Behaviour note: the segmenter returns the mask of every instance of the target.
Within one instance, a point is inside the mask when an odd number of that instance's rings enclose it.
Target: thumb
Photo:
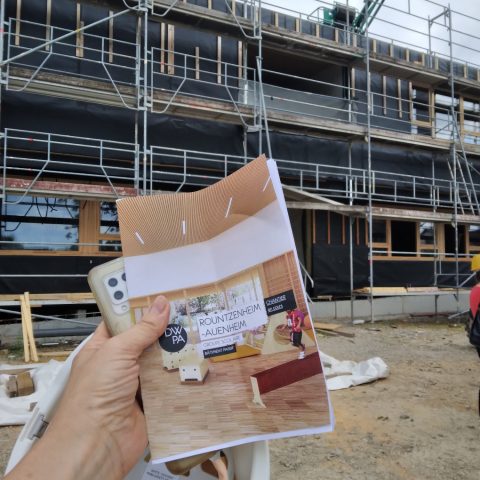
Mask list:
[[[147,312],[137,324],[127,331],[122,333],[113,339],[122,348],[132,353],[138,358],[146,348],[156,341],[164,332],[168,323],[170,315],[170,305],[166,298],[162,296],[158,296]]]

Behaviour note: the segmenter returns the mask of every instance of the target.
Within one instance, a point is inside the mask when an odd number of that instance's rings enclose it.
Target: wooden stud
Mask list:
[[[387,78],[384,74],[383,79],[383,114],[386,115],[387,115]]]
[[[318,22],[315,26],[315,35],[318,39],[320,36],[320,25]]]
[[[342,244],[345,245],[346,241],[346,233],[345,220],[345,216],[343,215],[341,215],[342,225]]]
[[[390,258],[392,250],[392,245],[391,226],[391,220],[386,220],[386,236],[387,250],[387,254]]]
[[[31,310],[29,296],[28,292],[26,292],[22,295],[20,295],[21,312],[22,320],[22,329],[24,348],[24,353],[25,361],[28,362],[31,360],[38,363],[38,356],[33,333],[33,328],[31,316]]]
[[[377,43],[376,39],[372,39],[372,51],[373,53],[377,53]]]
[[[233,13],[233,15],[236,15],[236,0],[231,0],[231,9]]]
[[[211,10],[212,8],[212,0],[208,0],[207,3],[207,8]]]
[[[165,72],[165,24],[163,21],[160,25],[160,31],[161,29],[160,36],[160,72],[163,73]]]
[[[331,218],[330,215],[331,215],[329,210],[327,213],[327,244],[329,244],[330,246],[331,240],[331,227],[330,222]]]
[[[27,332],[29,339],[29,343],[30,347],[31,357],[34,362],[38,362],[38,355],[34,337],[32,320],[31,313],[31,307],[30,303],[29,292],[24,292],[24,298],[26,310],[26,320]]]
[[[401,83],[401,79],[397,79],[397,83],[398,101],[398,114],[399,118],[402,118],[403,114],[402,109],[402,96]]]
[[[174,25],[169,24],[168,27],[168,65],[167,72],[170,76],[175,74],[174,57]]]
[[[200,51],[199,47],[195,47],[195,78],[196,80],[200,80]]]
[[[334,30],[334,40],[337,44],[339,41],[339,31],[336,27]]]
[[[46,22],[46,34],[45,38],[46,42],[50,41],[52,39],[51,22],[51,1],[53,0],[47,0]],[[50,45],[47,45],[45,48],[46,51],[50,51]]]
[[[421,244],[420,235],[420,222],[415,222],[416,224],[416,252],[415,256],[420,257]]]
[[[274,12],[274,26],[278,28],[279,24],[279,19],[278,12]]]
[[[406,61],[409,62],[410,62],[410,51],[407,47],[406,52]]]
[[[389,56],[393,58],[394,56],[394,47],[393,43],[390,43],[389,46]]]
[[[23,340],[24,358],[25,362],[28,363],[30,362],[30,355],[29,338],[28,336],[25,315],[25,300],[23,294],[19,296],[20,301],[21,311],[22,333]]]
[[[220,84],[222,83],[222,64],[221,60],[222,56],[222,38],[221,36],[217,36],[217,83]]]
[[[238,69],[238,78],[241,79],[243,78],[243,43],[242,41],[238,41],[237,45],[237,49]]]
[[[359,218],[357,218],[356,221],[356,244],[359,245],[360,245],[360,231]]]
[[[97,253],[99,249],[97,245],[99,242],[100,220],[100,203],[94,200],[81,201],[80,207],[79,224],[79,242],[82,244],[90,243],[95,245],[80,245],[78,253],[84,254]]]
[[[464,123],[465,118],[464,101],[464,97],[460,95],[459,100],[459,108],[460,128],[460,136],[463,141],[465,134],[465,121]]]
[[[18,46],[20,45],[20,37],[21,23],[20,25],[21,20],[21,16],[22,0],[17,0],[16,11],[15,32],[15,45]]]
[[[429,93],[428,97],[429,101],[429,123],[430,127],[433,127],[434,120],[435,116],[434,99],[435,93],[433,89],[429,88]],[[432,129],[432,136],[434,135],[433,128]]]
[[[316,214],[315,210],[312,210],[312,243],[315,244],[316,244]]]
[[[82,58],[83,58],[84,54],[83,49],[83,31],[77,31],[76,38],[76,56]],[[81,4],[77,2],[76,22],[76,26],[77,30],[78,30],[84,26],[84,22],[81,21]]]
[[[300,20],[301,19],[297,18],[295,20],[295,32],[299,33],[300,31]]]
[[[111,64],[114,61],[113,56],[113,51],[114,49],[113,44],[114,24],[114,20],[115,19],[111,18],[109,19],[108,28],[108,36],[109,40],[108,44],[109,44],[108,50],[109,54],[108,56],[108,60]],[[113,13],[114,13],[111,9],[109,12],[110,17]]]
[[[355,95],[355,76],[356,72],[355,68],[352,68],[351,71],[351,96],[354,97]]]
[[[409,82],[408,86],[409,94],[409,120],[412,121],[413,121],[413,87],[412,82]]]

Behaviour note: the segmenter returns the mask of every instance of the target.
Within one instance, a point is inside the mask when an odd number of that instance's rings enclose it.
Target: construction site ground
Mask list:
[[[369,323],[355,326],[345,325],[344,330],[356,334],[353,338],[338,336],[319,336],[321,349],[338,359],[359,361],[379,355],[390,367],[390,378],[372,383],[330,393],[337,424],[334,433],[315,436],[300,437],[270,442],[271,466],[271,478],[277,480],[301,479],[306,480],[401,480],[408,479],[477,480],[480,472],[480,420],[478,406],[480,382],[480,359],[467,342],[463,326],[442,321],[404,319],[404,321]],[[0,467],[3,472],[11,449],[21,427],[5,427],[0,429]]]

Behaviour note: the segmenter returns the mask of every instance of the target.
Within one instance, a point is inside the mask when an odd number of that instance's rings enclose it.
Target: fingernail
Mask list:
[[[164,312],[168,304],[168,302],[166,298],[162,296],[158,296],[155,300],[153,304],[151,306],[149,310],[152,313],[160,314]]]

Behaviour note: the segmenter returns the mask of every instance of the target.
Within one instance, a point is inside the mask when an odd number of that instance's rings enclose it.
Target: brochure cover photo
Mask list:
[[[159,293],[170,301],[170,320],[165,334],[142,356],[140,379],[151,452],[155,462],[162,462],[257,440],[331,431],[333,420],[320,358],[304,292],[287,211],[275,162],[260,157],[216,184],[196,192],[158,195],[123,199],[118,202],[120,227],[130,304],[138,320]]]

